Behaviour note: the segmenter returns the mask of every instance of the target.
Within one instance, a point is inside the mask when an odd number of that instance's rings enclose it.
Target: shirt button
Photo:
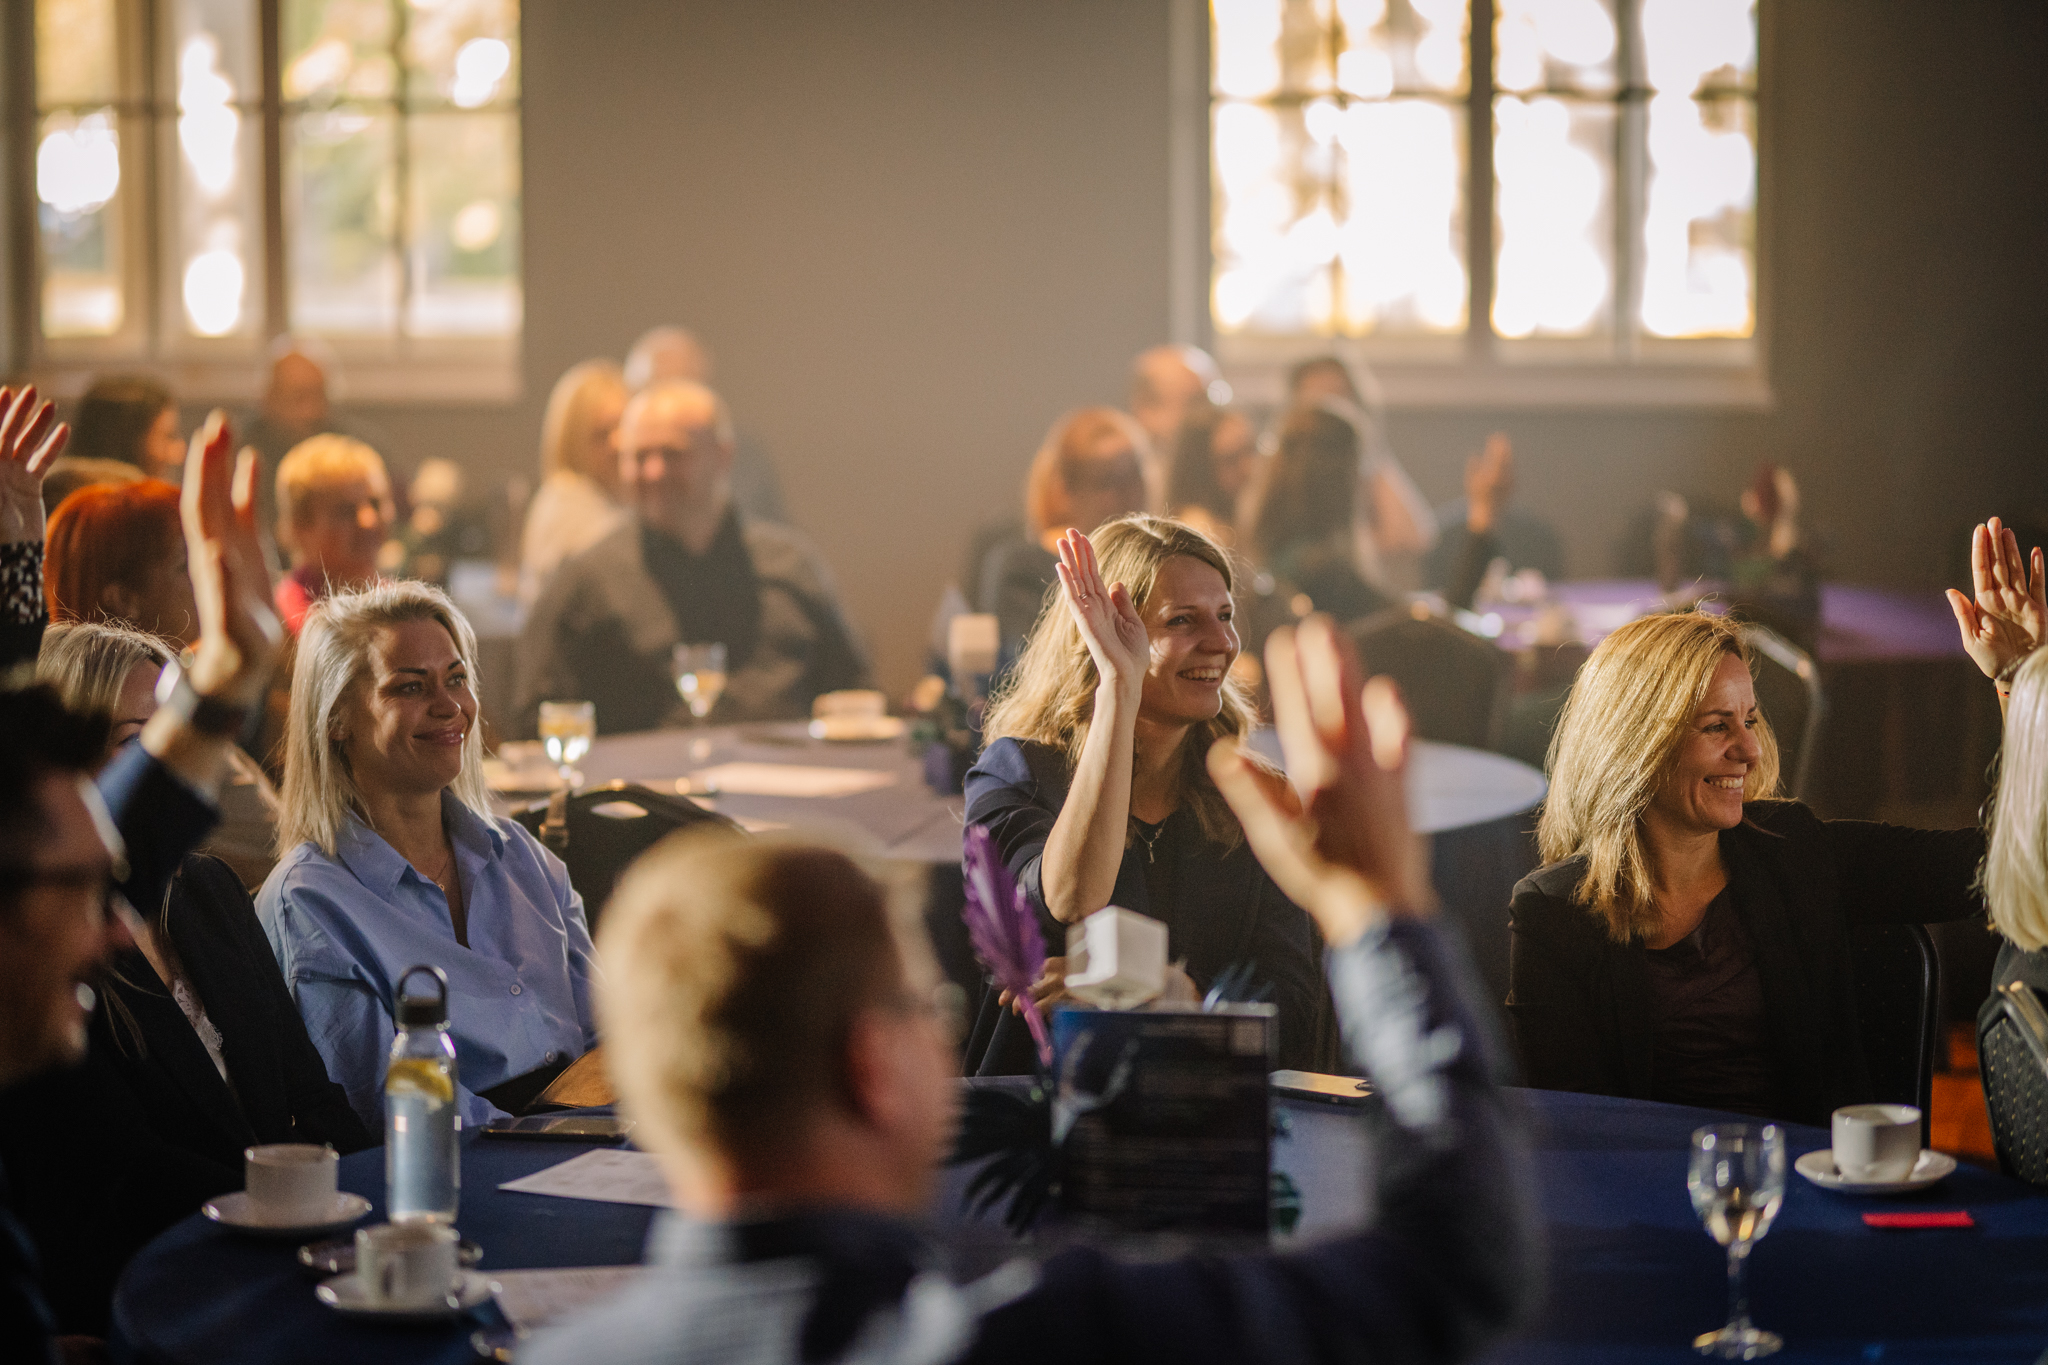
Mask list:
[[[522,993],[522,985],[515,983],[510,988],[510,995],[517,996]]]
[[[550,1065],[559,1059],[559,1053],[553,1050],[546,1052],[543,1060]]]

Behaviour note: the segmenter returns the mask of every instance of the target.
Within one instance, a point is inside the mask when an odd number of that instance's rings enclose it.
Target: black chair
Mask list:
[[[1743,634],[1757,654],[1756,693],[1760,707],[1779,743],[1782,790],[1793,799],[1808,800],[1811,766],[1827,705],[1814,659],[1777,632],[1757,624],[1744,624]]]
[[[567,795],[561,793],[517,812],[515,818],[565,861],[572,885],[583,899],[587,921],[593,934],[616,882],[635,858],[673,831],[688,828],[718,828],[737,833],[742,828],[726,816],[700,806],[687,798],[619,780]]]
[[[2035,992],[2023,982],[2011,982],[1994,990],[1979,1012],[1977,1028],[1981,1077],[1996,1150],[2003,1173],[2048,1188],[2048,1013]]]
[[[1863,1040],[1874,1101],[1915,1105],[1922,1113],[1922,1147],[1928,1143],[1939,1009],[1938,961],[1930,934],[1919,924],[1854,926],[1848,933],[1850,965],[1856,989],[1859,1031]]]
[[[1429,612],[1426,607],[1392,609],[1361,620],[1345,628],[1370,674],[1391,676],[1400,687],[1417,738],[1484,749],[1497,749],[1506,717],[1513,657],[1490,641]]]

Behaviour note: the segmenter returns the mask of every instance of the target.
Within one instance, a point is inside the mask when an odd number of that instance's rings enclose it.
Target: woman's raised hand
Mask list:
[[[189,567],[201,630],[189,677],[199,694],[250,705],[261,701],[281,649],[284,632],[272,602],[272,586],[255,524],[257,461],[254,450],[244,450],[237,459],[225,415],[216,409],[191,440],[181,499]]]
[[[1434,905],[1421,847],[1408,823],[1405,778],[1409,736],[1407,714],[1390,679],[1361,680],[1357,660],[1328,617],[1319,615],[1275,632],[1267,644],[1267,678],[1289,775],[1286,780],[1249,764],[1233,739],[1220,739],[1207,756],[1210,773],[1238,817],[1254,854],[1284,893],[1311,913],[1329,943],[1342,947],[1382,914],[1422,915]],[[1301,793],[1298,804],[1287,782]]]
[[[69,426],[56,420],[54,405],[46,401],[39,404],[33,385],[16,390],[0,386],[0,543],[41,542],[44,531],[42,484],[51,465],[62,451],[70,435]]]
[[[1124,584],[1104,585],[1089,537],[1078,530],[1070,530],[1059,540],[1057,570],[1066,601],[1104,684],[1112,685],[1131,703],[1138,699],[1149,660],[1148,634]]]
[[[2048,642],[2048,577],[2041,548],[2035,548],[2031,557],[2031,578],[2014,533],[1995,517],[1975,528],[1972,540],[1972,570],[1974,599],[1952,589],[1946,593],[1959,626],[1965,651],[1987,676],[1995,679],[2019,659]]]

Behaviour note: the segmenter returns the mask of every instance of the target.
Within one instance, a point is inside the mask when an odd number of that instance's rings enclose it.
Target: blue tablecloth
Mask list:
[[[1821,1191],[1792,1173],[1777,1224],[1753,1254],[1750,1276],[1753,1318],[1785,1338],[1784,1362],[2036,1362],[2048,1345],[2048,1195],[1967,1165],[1932,1190],[1902,1198],[1869,1200]],[[1724,1258],[1691,1211],[1684,1185],[1689,1131],[1719,1116],[1672,1105],[1524,1091],[1535,1119],[1550,1251],[1549,1300],[1535,1323],[1486,1357],[1499,1362],[1687,1362],[1691,1337],[1721,1325],[1725,1310]],[[468,1360],[469,1322],[457,1328],[383,1329],[341,1319],[319,1304],[287,1245],[246,1240],[195,1217],[166,1232],[137,1258],[120,1285],[116,1305],[117,1349],[152,1362],[454,1362]],[[651,1210],[500,1192],[495,1185],[574,1156],[581,1146],[482,1141],[466,1147],[460,1227],[484,1247],[484,1269],[623,1263],[637,1259]],[[1275,1163],[1302,1187],[1306,1235],[1355,1216],[1363,1193],[1362,1146],[1345,1111],[1288,1103],[1290,1135],[1276,1146]],[[1863,1212],[1878,1209],[1968,1209],[1979,1225],[1969,1230],[1877,1231],[1860,1222]],[[342,1162],[342,1185],[382,1203],[381,1152],[368,1152]],[[1827,1145],[1822,1129],[1790,1126],[1791,1155]]]

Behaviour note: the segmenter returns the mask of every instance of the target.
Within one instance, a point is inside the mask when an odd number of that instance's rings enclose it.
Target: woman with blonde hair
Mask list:
[[[627,515],[616,499],[620,465],[615,436],[629,395],[621,369],[608,359],[593,359],[572,366],[555,384],[544,414],[541,442],[542,481],[527,509],[520,550],[520,596],[530,606],[560,563],[597,543],[623,523]]]
[[[1695,611],[1640,618],[1609,635],[1580,669],[1549,751],[1551,788],[1537,830],[1545,865],[1514,888],[1509,1011],[1531,1086],[1641,1098],[1823,1124],[1837,1106],[1873,1100],[1849,964],[1847,931],[1856,925],[1954,920],[1982,913],[1971,882],[1985,844],[1979,830],[1922,831],[1860,821],[1822,821],[1800,803],[1778,798],[1779,750],[1754,695],[1752,656],[1735,621]]]
[[[977,610],[997,614],[1005,649],[1020,649],[1055,582],[1056,546],[1069,531],[1089,533],[1116,517],[1153,510],[1157,500],[1147,481],[1149,446],[1145,431],[1129,415],[1108,407],[1089,407],[1065,415],[1051,428],[1032,461],[1024,490],[1025,536],[996,545],[984,558],[975,595]]]
[[[1229,967],[1246,968],[1280,1010],[1279,1066],[1328,1069],[1327,998],[1320,971],[1320,943],[1310,919],[1263,872],[1206,766],[1206,754],[1218,739],[1244,737],[1255,724],[1254,711],[1230,670],[1238,654],[1229,559],[1214,543],[1184,524],[1145,515],[1114,519],[1091,536],[1072,530],[1058,542],[1060,594],[1047,602],[1017,666],[985,718],[987,746],[966,779],[967,823],[987,826],[1057,949],[1069,925],[1112,903],[1167,923],[1170,958],[1182,960],[1196,990],[1206,992]]]
[[[383,1082],[401,973],[418,963],[440,967],[448,978],[449,1023],[459,1051],[461,1115],[470,1126],[525,1107],[556,1074],[597,1042],[590,998],[592,949],[582,904],[562,863],[514,821],[492,815],[483,782],[474,679],[475,636],[468,622],[440,589],[408,580],[328,596],[310,611],[299,641],[287,729],[278,863],[258,895],[258,909],[271,947],[326,1064],[372,1131],[381,1129]]]

